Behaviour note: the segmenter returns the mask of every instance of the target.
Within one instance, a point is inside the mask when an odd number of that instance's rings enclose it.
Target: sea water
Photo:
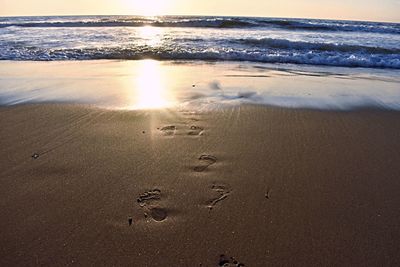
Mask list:
[[[355,107],[372,106],[400,110],[400,24],[372,22],[269,18],[225,17],[187,17],[178,16],[156,17],[121,16],[60,16],[54,17],[0,17],[0,105],[27,103],[60,102],[94,104],[102,107],[121,108],[154,108],[175,105],[203,105],[246,102],[290,107],[350,109]]]
[[[400,69],[400,24],[392,23],[298,19],[227,17],[182,17],[176,16],[156,17],[112,16],[79,16],[75,17],[0,17],[0,60],[63,60],[120,59],[141,59],[146,58],[174,60],[178,59],[195,60],[240,61],[357,67],[384,68]]]

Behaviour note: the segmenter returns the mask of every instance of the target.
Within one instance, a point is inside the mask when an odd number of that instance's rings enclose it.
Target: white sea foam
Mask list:
[[[96,16],[94,17],[30,17],[0,18],[0,60],[82,60],[105,59],[137,59],[150,58],[164,60],[183,60],[244,61],[274,63],[281,63],[378,68],[400,68],[400,24],[390,23],[358,22],[321,20],[224,17],[158,17],[154,18],[119,16]]]

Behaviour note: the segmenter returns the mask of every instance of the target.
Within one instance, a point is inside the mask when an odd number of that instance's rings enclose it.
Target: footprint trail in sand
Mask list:
[[[157,189],[155,189],[146,192],[142,194],[137,198],[137,202],[138,202],[140,207],[144,210],[144,216],[147,218],[149,214],[150,216],[153,220],[160,222],[163,221],[168,217],[168,213],[167,210],[159,206],[158,207],[158,203],[161,199],[161,190]]]
[[[213,184],[211,187],[211,189],[217,193],[218,193],[219,196],[211,200],[207,206],[210,210],[212,210],[216,204],[225,199],[230,195],[231,191],[229,187],[225,185],[221,184]]]
[[[199,166],[194,167],[194,171],[198,172],[202,172],[204,171],[210,166],[216,163],[217,162],[217,158],[215,156],[209,155],[202,155],[199,157],[199,161],[201,162]]]
[[[245,266],[245,265],[234,258],[232,257],[227,257],[226,255],[222,254],[221,253],[219,261],[218,266],[227,267],[241,267]]]
[[[165,134],[165,135],[170,136],[174,135],[177,129],[177,127],[173,125],[171,125],[163,127],[159,130]]]
[[[193,136],[201,136],[203,134],[204,128],[194,125],[192,125],[189,130],[188,135]]]

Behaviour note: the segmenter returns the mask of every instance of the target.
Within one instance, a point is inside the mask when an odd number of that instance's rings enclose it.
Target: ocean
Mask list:
[[[0,60],[17,60],[40,61],[69,60],[117,59],[130,60],[137,59],[178,60],[238,61],[336,66],[343,67],[386,68],[400,69],[400,24],[372,22],[273,18],[168,16],[158,17],[116,16],[54,16],[50,17],[0,17]]]
[[[156,17],[116,16],[59,16],[55,17],[0,17],[0,106],[36,103],[75,103],[115,109],[134,109],[167,107],[212,108],[234,104],[247,103],[299,108],[326,109],[348,109],[370,107],[400,110],[400,24],[390,23],[297,19],[231,17],[186,17],[178,16]]]

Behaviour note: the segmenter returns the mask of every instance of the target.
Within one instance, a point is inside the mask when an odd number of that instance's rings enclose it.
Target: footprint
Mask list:
[[[199,158],[199,159],[201,162],[201,164],[195,167],[194,166],[194,171],[198,172],[202,172],[206,170],[208,167],[217,162],[217,158],[215,156],[209,155],[201,155]]]
[[[145,192],[138,197],[137,202],[138,202],[140,207],[144,210],[144,215],[146,219],[150,214],[150,217],[154,220],[158,222],[164,221],[168,216],[168,214],[167,210],[163,208],[158,206],[157,203],[161,198],[161,190],[157,189],[156,189]]]
[[[150,216],[156,221],[160,221],[158,222],[165,220],[167,217],[167,211],[164,209],[159,207],[155,207],[150,209]]]
[[[190,132],[189,130],[188,135],[193,136],[195,136],[202,135],[202,134],[204,130],[202,127],[196,126],[194,125],[190,127]]]
[[[245,265],[234,258],[232,257],[228,257],[221,253],[219,261],[218,266],[227,267],[238,267],[245,266]]]
[[[160,200],[161,198],[161,191],[158,189],[153,189],[155,190],[148,191],[142,194],[138,197],[137,201],[141,207],[143,207],[150,203],[151,201],[156,200]]]
[[[211,200],[207,206],[211,211],[217,203],[225,199],[230,195],[231,191],[227,186],[220,184],[221,185],[217,185],[213,184],[211,188],[213,191],[217,192],[219,196]]]
[[[177,129],[177,127],[173,125],[169,125],[171,126],[166,126],[161,128],[160,131],[162,132],[166,135],[174,135]]]

